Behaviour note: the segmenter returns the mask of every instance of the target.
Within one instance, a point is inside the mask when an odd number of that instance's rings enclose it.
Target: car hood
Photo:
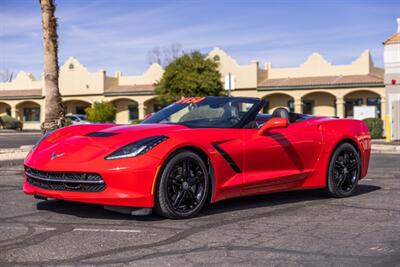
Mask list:
[[[62,157],[64,161],[73,162],[84,162],[89,161],[97,157],[103,157],[120,148],[126,145],[146,137],[160,135],[167,135],[172,132],[188,129],[186,126],[167,124],[140,124],[138,125],[84,125],[68,127],[63,129],[59,132],[46,138],[34,151],[35,158],[44,158],[48,160],[53,158]],[[71,131],[64,130],[71,127]]]

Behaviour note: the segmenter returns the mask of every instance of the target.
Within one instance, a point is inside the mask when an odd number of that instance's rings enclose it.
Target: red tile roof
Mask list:
[[[365,84],[383,84],[383,77],[373,74],[366,75],[360,75],[338,76],[328,76],[314,77],[284,78],[270,79],[266,79],[258,83],[258,87],[294,87],[317,86],[331,86],[342,85]]]
[[[153,84],[149,84],[139,85],[133,84],[135,85],[121,85],[112,87],[105,89],[104,93],[107,94],[129,93],[137,94],[138,93],[151,93],[153,92],[155,87]]]
[[[0,99],[12,99],[17,98],[15,99],[24,98],[28,98],[32,97],[33,98],[42,97],[42,90],[40,89],[24,89],[22,90],[0,90]]]
[[[400,43],[400,33],[396,33],[390,37],[383,42],[384,45],[392,44],[396,44]]]

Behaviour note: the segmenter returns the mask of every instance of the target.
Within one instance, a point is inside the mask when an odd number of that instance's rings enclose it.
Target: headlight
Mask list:
[[[162,142],[168,139],[168,137],[166,136],[151,136],[153,137],[148,137],[135,142],[125,146],[117,150],[104,158],[107,160],[117,159],[124,158],[135,157],[144,154]]]

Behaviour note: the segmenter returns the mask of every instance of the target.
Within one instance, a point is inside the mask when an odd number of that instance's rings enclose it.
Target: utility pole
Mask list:
[[[229,71],[228,81],[229,79],[228,86],[228,96],[231,97],[231,92],[232,88],[231,85],[232,87],[231,82],[231,74]]]

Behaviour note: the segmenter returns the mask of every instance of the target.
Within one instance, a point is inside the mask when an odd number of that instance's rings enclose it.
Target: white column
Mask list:
[[[41,102],[44,104],[39,104],[40,108],[40,123],[44,122],[45,120],[45,101]]]
[[[139,119],[144,119],[145,115],[146,115],[145,112],[146,107],[144,103],[143,102],[139,102],[138,105],[138,113]]]
[[[11,117],[16,118],[17,118],[17,110],[15,105],[11,105]]]
[[[381,97],[381,113],[380,115],[382,120],[385,120],[386,115],[387,111],[387,104],[386,97]]]
[[[339,97],[337,98],[336,99],[336,116],[340,118],[344,118],[344,103],[345,103],[343,98]]]
[[[302,102],[301,98],[296,98],[294,103],[295,107],[295,113],[302,113]]]

